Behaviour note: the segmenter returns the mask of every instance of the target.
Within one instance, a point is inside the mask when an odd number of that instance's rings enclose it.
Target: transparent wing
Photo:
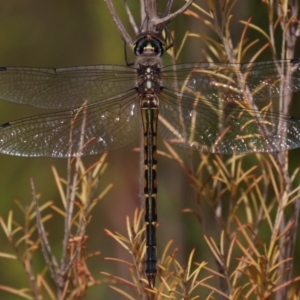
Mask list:
[[[166,139],[180,146],[198,150],[225,153],[259,151],[270,152],[291,149],[299,146],[299,121],[286,116],[274,113],[269,101],[300,90],[299,60],[243,64],[222,64],[204,63],[173,66],[162,70],[163,86],[160,104],[160,134]],[[28,104],[43,108],[72,109],[68,111],[44,115],[4,124],[1,129],[0,152],[17,155],[62,157],[82,151],[83,155],[98,153],[119,148],[130,143],[139,127],[136,117],[135,85],[136,71],[128,67],[112,66],[92,66],[86,67],[52,69],[30,68],[0,68],[0,97],[6,100],[18,103]],[[290,77],[282,77],[280,68],[290,70]],[[285,85],[282,93],[280,93],[283,81]],[[82,127],[87,132],[83,135]],[[70,139],[70,128],[73,134]],[[87,100],[89,105],[83,105]],[[77,146],[81,144],[81,151]]]
[[[284,115],[274,112],[275,100],[282,95],[289,95],[300,90],[300,80],[299,61],[284,61],[244,64],[213,64],[207,63],[182,65],[176,66],[176,78],[171,68],[164,70],[163,77],[163,90],[161,94],[160,109],[160,120],[159,133],[167,140],[180,146],[196,150],[220,153],[265,152],[276,152],[300,147],[300,121]],[[291,70],[290,76],[284,78],[279,71],[279,66]],[[283,81],[285,85],[281,95],[280,85]]]
[[[30,117],[3,124],[0,128],[0,152],[5,154],[23,156],[64,157],[82,155],[94,155],[109,150],[114,150],[130,144],[138,136],[140,120],[139,119],[138,105],[136,92],[132,90],[114,97],[109,98],[99,103],[84,104],[80,107],[69,111],[63,111]]]
[[[208,63],[200,63],[176,65],[176,76],[174,72],[174,66],[167,67],[162,69],[163,84],[168,88],[175,89],[181,91],[184,89],[189,89],[195,92],[201,93],[207,100],[218,103],[221,100],[226,102],[239,101],[245,100],[245,89],[247,88],[248,96],[250,95],[254,103],[259,103],[266,100],[275,99],[280,96],[280,86],[283,81],[286,85],[282,95],[288,95],[292,93],[300,91],[300,60],[295,60],[275,61],[240,64]],[[281,74],[286,70],[290,70],[290,75],[285,77]]]
[[[135,86],[136,71],[132,68],[119,66],[107,65],[101,65],[97,66],[88,66],[64,68],[33,68],[11,67],[0,67],[0,99],[22,104],[26,104],[41,108],[52,109],[62,109],[75,108],[80,106],[86,101],[93,103],[110,97],[118,93],[121,93]]]

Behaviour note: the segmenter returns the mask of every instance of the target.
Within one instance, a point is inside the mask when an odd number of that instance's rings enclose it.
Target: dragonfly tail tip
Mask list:
[[[156,278],[155,274],[151,273],[149,274],[147,274],[148,283],[150,288],[153,289],[155,286],[155,276]]]

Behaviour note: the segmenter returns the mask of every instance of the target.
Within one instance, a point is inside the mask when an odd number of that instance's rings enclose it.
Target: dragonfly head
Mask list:
[[[136,56],[140,56],[143,54],[152,54],[161,57],[164,52],[164,44],[160,38],[150,33],[145,33],[140,35],[134,45],[134,52]]]

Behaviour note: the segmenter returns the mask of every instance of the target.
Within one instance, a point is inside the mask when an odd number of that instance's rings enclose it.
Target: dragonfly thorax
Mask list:
[[[160,72],[162,64],[160,56],[163,52],[163,47],[161,41],[157,38],[150,35],[146,35],[141,37],[137,42],[135,48],[135,52],[137,56],[135,65],[137,73],[137,80],[136,89],[138,93],[141,98],[155,98],[157,94],[161,92],[162,86],[160,76]]]
[[[162,89],[162,85],[160,76],[161,64],[161,59],[156,56],[141,56],[137,58],[136,66],[137,76],[137,80],[136,89],[139,95],[143,97],[146,95],[156,95],[160,93]]]

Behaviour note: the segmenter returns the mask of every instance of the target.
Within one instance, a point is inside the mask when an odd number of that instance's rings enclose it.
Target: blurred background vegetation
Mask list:
[[[0,66],[60,67],[103,64],[113,64],[124,65],[123,42],[117,31],[103,0],[64,0],[58,1],[42,0],[0,0]],[[133,215],[135,208],[140,206],[139,185],[139,154],[132,149],[140,145],[138,139],[136,143],[118,151],[110,152],[108,156],[108,168],[101,180],[99,189],[104,188],[108,183],[113,183],[113,188],[95,209],[87,234],[89,238],[87,246],[89,252],[100,250],[101,256],[92,259],[89,266],[94,278],[100,277],[99,272],[105,271],[126,277],[128,272],[121,266],[103,261],[102,257],[111,256],[129,259],[127,253],[116,242],[104,235],[104,228],[120,232],[126,235],[125,224],[125,217]],[[196,247],[195,261],[212,260],[202,237],[197,219],[179,212],[186,207],[195,207],[195,194],[186,175],[176,163],[163,157],[159,157],[158,194],[158,216],[160,225],[158,229],[158,257],[162,252],[161,243],[174,238],[174,246],[179,247],[178,260],[184,264],[192,248]],[[29,178],[34,180],[37,192],[41,194],[41,202],[49,200],[60,201],[51,170],[53,165],[59,170],[61,177],[66,175],[67,160],[44,158],[23,158],[0,155],[0,214],[5,219],[10,209],[14,209],[17,220],[19,211],[13,201],[17,199],[25,205],[32,201]],[[237,21],[252,18],[252,22],[266,30],[268,25],[265,10],[261,0],[238,1],[233,11],[232,30],[232,37],[238,41],[244,27]],[[0,284],[22,288],[27,285],[27,279],[18,262],[1,259],[0,266]],[[198,21],[183,14],[170,23],[169,28],[175,32],[175,49],[179,47],[186,32],[208,34],[206,27]],[[0,123],[41,113],[40,109],[0,101]],[[195,62],[203,60],[203,40],[189,37],[177,62]],[[47,224],[51,242],[58,258],[63,234],[63,218],[56,217]],[[88,291],[86,299],[104,299],[109,295],[116,295],[106,285],[94,286]],[[0,231],[0,252],[12,252],[4,234]],[[130,31],[130,26],[120,0],[114,2],[122,19]],[[299,150],[293,150],[290,154],[292,170],[299,166]],[[135,16],[139,16],[139,0],[127,0]],[[267,42],[254,31],[249,30],[249,39],[259,38],[258,48]],[[0,290],[0,299],[21,299]],[[99,157],[88,157],[83,160],[89,166]],[[271,54],[266,51],[259,60],[272,60]],[[191,154],[187,151],[181,149],[177,151],[186,159]],[[206,9],[206,1],[196,0],[197,4]],[[175,0],[174,10],[182,5],[183,1]],[[36,263],[43,267],[44,262],[41,254]],[[247,164],[251,164],[253,153],[247,156]],[[296,256],[295,266],[300,266],[300,259]],[[299,111],[299,100],[292,106]],[[170,59],[166,56],[165,65],[170,64]],[[163,149],[162,141],[159,141],[158,149]],[[294,273],[300,275],[300,269],[296,267]],[[299,241],[295,253],[300,253]],[[197,233],[193,234],[193,227],[197,227]],[[160,1],[163,8],[166,1]],[[296,113],[295,117],[300,117],[300,113]]]

